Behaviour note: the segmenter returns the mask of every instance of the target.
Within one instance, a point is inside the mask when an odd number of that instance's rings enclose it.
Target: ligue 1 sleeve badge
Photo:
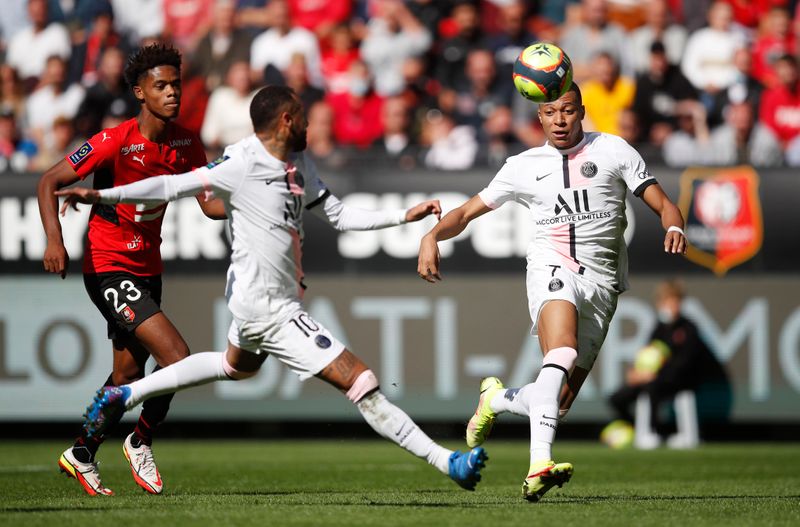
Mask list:
[[[759,177],[753,168],[748,166],[725,168],[690,168],[683,173],[681,178],[679,206],[686,221],[686,234],[688,241],[687,258],[710,269],[720,277],[732,268],[750,259],[758,253],[761,248],[763,239],[763,224],[760,200],[758,195]]]

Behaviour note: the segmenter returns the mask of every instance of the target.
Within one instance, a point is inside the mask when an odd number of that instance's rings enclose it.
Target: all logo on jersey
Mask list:
[[[586,161],[581,165],[580,170],[581,175],[586,178],[592,178],[597,175],[598,171],[598,167],[594,162],[590,161]]]
[[[210,169],[220,164],[229,159],[229,156],[225,155],[222,156],[217,158],[206,165],[206,168]]]
[[[562,289],[564,286],[563,282],[559,279],[557,278],[553,278],[549,283],[548,288],[550,292],[555,292]]]
[[[67,157],[72,166],[75,167],[90,154],[93,150],[91,144],[87,141]]]
[[[568,194],[566,199],[559,193],[554,209],[555,216],[564,212],[570,214],[585,212],[590,212],[590,209],[588,197],[588,189],[573,190],[571,194]]]
[[[688,239],[687,258],[714,271],[718,275],[723,275],[730,269],[750,259],[758,253],[761,248],[763,239],[763,223],[758,190],[759,178],[754,169],[748,166],[720,169],[689,169],[681,175],[680,208],[687,221],[685,232]]]
[[[317,335],[315,338],[315,342],[318,347],[322,349],[326,349],[330,347],[332,344],[331,340],[327,337],[323,335]]]

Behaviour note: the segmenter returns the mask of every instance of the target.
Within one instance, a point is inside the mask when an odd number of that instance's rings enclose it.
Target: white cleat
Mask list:
[[[151,447],[142,443],[138,448],[132,445],[131,440],[133,433],[125,438],[123,446],[123,452],[130,465],[135,482],[146,491],[152,494],[160,494],[163,489],[163,485],[161,477],[154,460]]]
[[[60,470],[68,476],[77,480],[81,485],[87,494],[94,496],[97,495],[114,495],[113,491],[103,486],[101,481],[97,462],[87,463],[82,463],[76,459],[70,446],[60,457],[58,463]]]

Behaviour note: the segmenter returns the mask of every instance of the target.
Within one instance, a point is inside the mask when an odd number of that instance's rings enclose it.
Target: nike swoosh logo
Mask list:
[[[542,418],[551,420],[555,421],[558,421],[558,418],[550,417],[547,416],[543,414],[542,417]]]
[[[536,176],[536,181],[539,181],[547,177],[553,173],[551,172],[552,173],[548,173],[542,176]]]
[[[401,435],[404,429],[405,425],[404,424],[395,432],[395,436],[398,437]]]

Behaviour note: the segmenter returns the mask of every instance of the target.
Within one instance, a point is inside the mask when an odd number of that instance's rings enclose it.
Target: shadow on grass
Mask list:
[[[554,498],[543,501],[542,505],[549,504],[557,505],[567,503],[584,504],[617,502],[667,502],[690,501],[713,501],[736,500],[796,500],[800,499],[800,495],[781,495],[777,496],[759,495],[721,495],[717,496],[591,496]]]
[[[46,506],[18,507],[0,507],[0,513],[35,513],[58,512],[91,512],[95,511],[104,512],[114,511],[128,509],[136,509],[136,507],[115,507],[111,510],[109,507],[97,506],[84,506],[66,505],[61,507]]]

